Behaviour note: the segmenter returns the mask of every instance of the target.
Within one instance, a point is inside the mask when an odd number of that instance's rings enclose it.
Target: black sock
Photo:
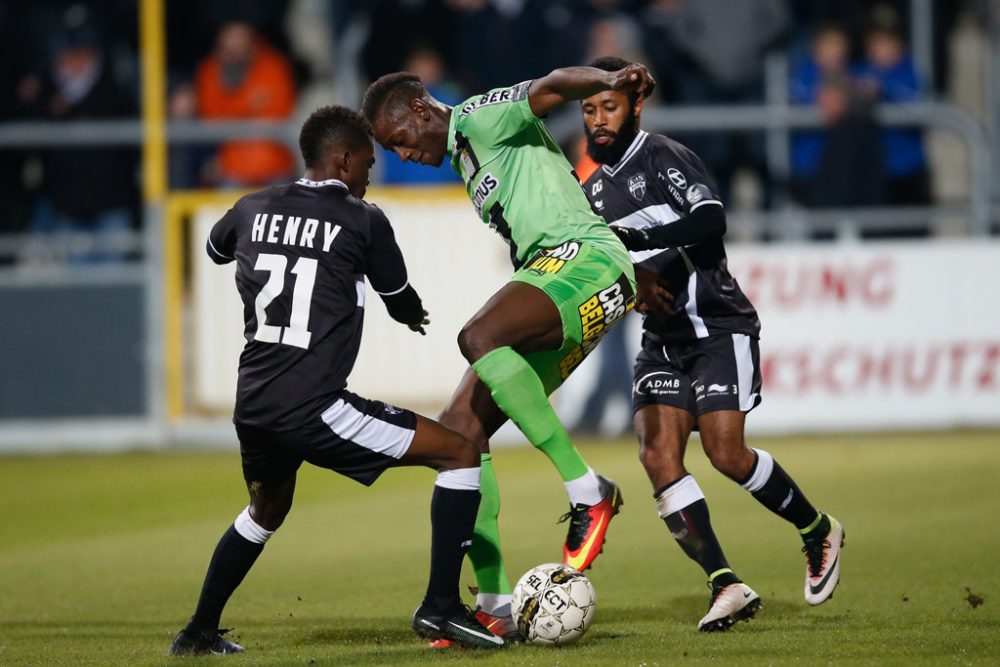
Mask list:
[[[423,604],[439,611],[448,610],[460,603],[459,582],[463,559],[471,544],[481,496],[479,490],[458,490],[435,485],[431,506],[432,539],[430,573],[427,590]]]
[[[819,514],[783,468],[765,451],[755,449],[755,462],[749,475],[740,485],[746,489],[765,507],[782,518],[794,524],[800,531],[809,527],[816,521]],[[766,475],[769,467],[770,474]]]
[[[712,527],[707,502],[702,498],[665,517],[664,521],[671,534],[687,556],[698,563],[709,577],[714,589],[742,581],[733,572],[728,563]]]
[[[265,544],[251,542],[238,533],[234,526],[230,526],[217,545],[209,566],[195,613],[188,625],[189,630],[214,630],[218,629],[223,609],[229,598],[242,581],[263,549]]]

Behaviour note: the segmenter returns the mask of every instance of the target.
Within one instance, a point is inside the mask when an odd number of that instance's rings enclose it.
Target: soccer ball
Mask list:
[[[585,633],[593,618],[596,606],[596,595],[593,585],[582,573],[571,567],[558,563],[550,563],[534,567],[523,575],[514,587],[512,605],[513,616],[522,635],[531,643],[543,645],[565,645],[576,641]]]

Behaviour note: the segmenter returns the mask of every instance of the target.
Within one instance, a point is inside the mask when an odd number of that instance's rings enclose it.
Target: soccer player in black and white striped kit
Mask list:
[[[722,239],[726,229],[726,213],[702,161],[687,148],[665,136],[643,132],[639,126],[643,100],[632,94],[604,91],[582,101],[588,155],[601,165],[582,185],[595,210],[605,218],[631,252],[639,285],[638,306],[644,316],[642,349],[635,363],[633,394],[634,423],[640,446],[640,459],[652,483],[657,510],[682,550],[706,571],[712,591],[708,613],[698,622],[699,631],[727,630],[734,622],[751,618],[762,605],[759,596],[731,569],[712,527],[704,494],[683,463],[690,432],[699,430],[703,448],[716,469],[748,490],[763,506],[796,526],[802,538],[807,562],[804,596],[811,606],[827,601],[838,584],[844,531],[837,520],[815,509],[791,478],[768,452],[747,446],[744,436],[745,415],[760,402],[761,381],[758,343],[760,324],[755,310],[729,272]],[[590,65],[613,72],[630,64],[622,59],[610,57],[597,60]]]
[[[427,322],[420,297],[408,281],[405,265],[388,219],[378,208],[362,201],[375,155],[370,126],[356,111],[337,106],[318,109],[304,123],[299,140],[306,168],[304,177],[292,183],[271,187],[241,198],[210,231],[206,251],[216,264],[236,263],[236,285],[243,300],[246,344],[240,359],[234,420],[250,502],[221,538],[211,560],[195,613],[170,646],[170,655],[244,652],[242,647],[225,637],[219,626],[223,608],[291,509],[297,470],[304,461],[334,471],[369,486],[389,467],[425,465],[438,471],[431,503],[431,568],[426,595],[411,621],[420,636],[449,640],[466,647],[499,648],[505,643],[480,624],[460,599],[458,583],[463,559],[471,542],[480,499],[480,455],[477,447],[465,437],[413,412],[348,392],[346,383],[359,351],[364,315],[366,277],[394,319],[421,333]]]

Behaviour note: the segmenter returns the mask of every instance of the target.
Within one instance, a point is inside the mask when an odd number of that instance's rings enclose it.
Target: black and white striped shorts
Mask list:
[[[244,477],[249,482],[279,483],[291,477],[304,462],[332,470],[366,485],[371,485],[385,469],[395,466],[408,449],[414,437],[417,419],[413,412],[386,403],[365,398],[344,390],[321,416],[292,431],[270,431],[244,425],[235,424],[240,443]]]

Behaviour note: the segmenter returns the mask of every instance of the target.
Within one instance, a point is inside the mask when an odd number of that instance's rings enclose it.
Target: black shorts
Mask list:
[[[665,405],[689,411],[696,416],[720,410],[738,410],[747,413],[760,403],[761,378],[758,340],[744,334],[709,336],[684,345],[664,346],[644,334],[642,347],[634,367],[633,396],[633,413],[648,405]]]
[[[304,461],[320,467],[332,470],[366,485],[371,485],[386,468],[393,467],[409,448],[415,433],[417,417],[413,412],[378,401],[369,400],[344,390],[321,416],[307,421],[301,428],[290,431],[270,431],[236,423],[236,429],[240,444],[244,477],[249,482],[279,483],[294,475]]]

